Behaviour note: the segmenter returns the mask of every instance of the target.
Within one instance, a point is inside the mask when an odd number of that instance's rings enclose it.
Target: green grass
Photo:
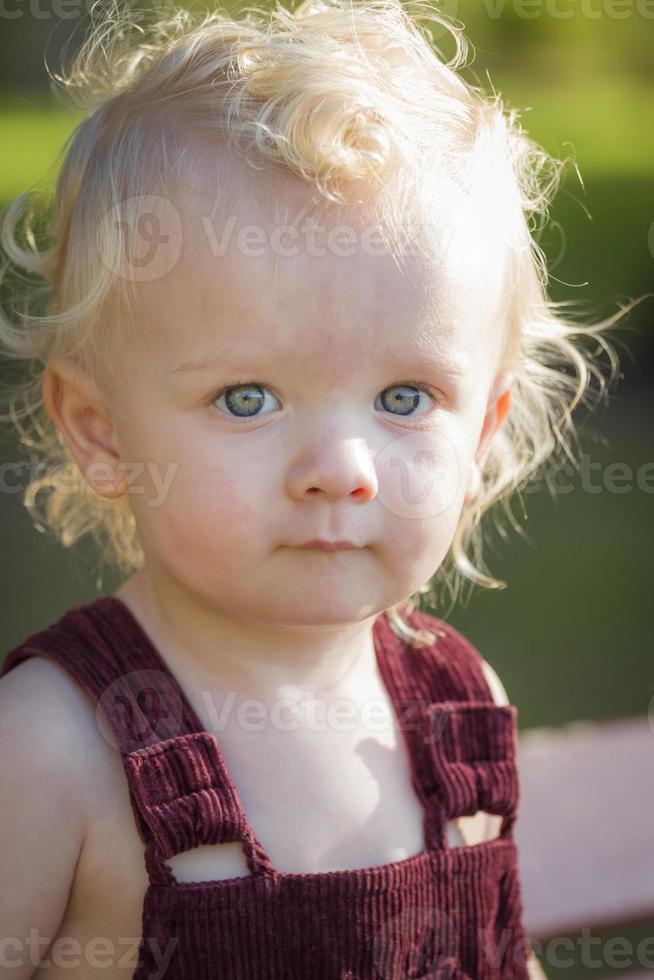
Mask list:
[[[44,183],[49,187],[52,183],[52,174],[48,175],[48,170],[55,162],[58,154],[66,139],[82,116],[51,105],[46,99],[34,97],[5,96],[0,102],[0,131],[3,135],[3,162],[0,171],[0,199],[6,200],[27,190],[34,185]]]
[[[636,80],[615,76],[596,78],[573,77],[563,83],[554,83],[540,79],[532,84],[523,74],[519,77],[508,75],[498,81],[496,72],[494,85],[506,101],[517,109],[532,108],[521,115],[524,129],[549,152],[561,158],[575,155],[582,178],[614,175],[651,177],[653,173],[654,147],[654,128],[646,123],[651,114],[652,89]]]

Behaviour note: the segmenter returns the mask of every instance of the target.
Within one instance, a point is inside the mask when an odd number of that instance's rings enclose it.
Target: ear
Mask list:
[[[464,501],[469,504],[479,491],[481,486],[481,473],[485,457],[493,437],[504,421],[510,408],[511,386],[514,375],[512,371],[504,369],[497,374],[488,398],[487,407],[475,455],[470,467],[469,479]]]
[[[114,430],[105,402],[97,385],[67,360],[55,359],[48,362],[42,385],[42,391],[44,406],[49,417],[56,425],[90,488],[101,496],[109,498],[119,497],[126,491],[127,476],[120,473],[120,457],[116,448]]]

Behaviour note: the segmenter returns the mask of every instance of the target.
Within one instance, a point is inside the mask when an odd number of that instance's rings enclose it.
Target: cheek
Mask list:
[[[388,545],[387,555],[410,575],[409,589],[418,588],[436,571],[448,553],[456,530],[464,500],[470,457],[470,441],[467,427],[460,416],[452,415],[443,419],[437,428],[403,434],[378,455],[379,498],[385,510],[385,525],[384,538]]]
[[[146,490],[132,501],[140,530],[151,546],[174,557],[187,553],[216,555],[247,551],[257,519],[264,513],[261,497],[265,490],[258,479],[243,466],[233,466],[223,455],[219,463],[203,449],[194,448],[187,442],[182,453],[170,442],[158,447],[159,459],[144,469]]]
[[[389,516],[408,526],[415,524],[419,526],[448,524],[457,514],[464,494],[468,461],[468,447],[461,427],[444,419],[440,425],[431,429],[409,431],[390,441],[376,457],[376,466],[379,485],[379,499]]]
[[[399,565],[408,568],[413,568],[420,577],[427,568],[429,574],[445,557],[451,545],[461,510],[460,506],[454,505],[443,512],[424,519],[402,520],[394,520],[385,535],[389,554],[395,556]]]
[[[260,489],[256,481],[248,479],[247,473],[243,473],[238,480],[233,478],[233,469],[214,466],[210,469],[185,464],[179,466],[179,476],[169,501],[169,517],[196,537],[206,535],[211,540],[218,534],[224,542],[228,539],[240,542],[246,532],[252,533],[252,526],[261,511],[259,497]]]

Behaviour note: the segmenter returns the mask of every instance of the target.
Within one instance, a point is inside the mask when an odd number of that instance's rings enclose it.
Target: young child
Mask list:
[[[570,413],[602,372],[583,342],[587,336],[615,357],[599,326],[565,321],[546,296],[547,273],[531,219],[545,214],[562,167],[522,132],[516,114],[461,79],[467,44],[458,25],[421,2],[308,0],[295,10],[251,11],[241,18],[160,8],[152,24],[105,4],[68,73],[56,78],[88,112],[66,146],[43,246],[30,212],[21,245],[22,195],[5,212],[2,244],[13,266],[43,277],[19,280],[28,293],[21,313],[5,308],[2,321],[4,355],[29,367],[29,377],[11,393],[11,416],[46,463],[24,496],[31,515],[68,546],[88,532],[126,579],[117,593],[73,609],[7,654],[0,683],[1,910],[5,963],[16,979],[31,976],[40,960],[48,975],[253,980],[543,977],[524,927],[514,830],[519,798],[516,758],[517,710],[480,652],[446,622],[416,608],[421,596],[450,573],[491,588],[504,585],[480,569],[480,517],[520,487],[574,435]],[[456,50],[448,62],[436,42],[448,36]]]

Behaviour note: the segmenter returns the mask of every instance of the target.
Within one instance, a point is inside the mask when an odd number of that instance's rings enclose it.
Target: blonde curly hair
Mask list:
[[[463,579],[493,589],[507,584],[485,573],[481,556],[481,519],[497,502],[519,532],[508,500],[560,451],[575,463],[572,412],[581,401],[588,404],[594,378],[603,397],[619,369],[615,350],[603,334],[625,311],[590,326],[577,322],[547,297],[547,261],[537,241],[566,162],[551,157],[522,130],[517,111],[462,79],[457,70],[465,66],[469,47],[461,24],[421,0],[306,0],[293,10],[278,6],[271,12],[250,8],[236,20],[221,10],[196,15],[167,0],[148,15],[115,0],[96,0],[91,9],[91,26],[67,73],[52,75],[53,87],[86,114],[61,151],[53,203],[29,190],[10,203],[2,220],[2,246],[8,258],[0,277],[18,271],[12,316],[0,308],[0,347],[7,358],[26,364],[30,376],[8,386],[10,411],[2,416],[17,425],[22,443],[42,454],[41,472],[28,483],[23,500],[39,531],[50,529],[66,548],[90,532],[99,550],[100,561],[129,574],[144,563],[128,493],[111,500],[97,495],[82,479],[63,438],[43,408],[42,379],[50,359],[67,358],[95,378],[111,381],[109,351],[118,331],[135,329],[130,316],[130,282],[113,273],[122,242],[104,230],[103,217],[122,201],[149,194],[170,194],[193,165],[191,137],[215,149],[229,145],[255,170],[276,165],[305,180],[327,210],[346,204],[348,187],[371,187],[385,227],[399,252],[407,240],[407,214],[438,167],[466,189],[479,178],[488,197],[499,193],[509,233],[503,238],[513,275],[507,303],[503,365],[513,373],[510,412],[490,443],[477,492],[463,506],[448,556],[432,580],[406,601],[385,610],[392,629],[415,647],[436,641],[432,632],[414,628],[404,617],[442,581],[454,597]],[[448,61],[436,41],[442,37],[455,46]],[[607,353],[612,371],[608,383],[598,360]]]

